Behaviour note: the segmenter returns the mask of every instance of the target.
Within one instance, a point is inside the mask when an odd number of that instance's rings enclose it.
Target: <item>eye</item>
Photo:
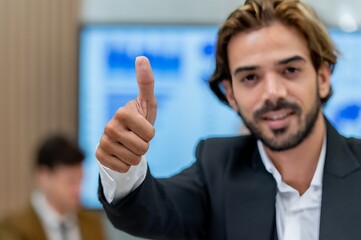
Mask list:
[[[258,77],[256,74],[247,74],[240,78],[240,83],[247,87],[251,87],[256,85],[258,81],[259,78]]]
[[[254,74],[248,74],[250,75],[246,75],[246,76],[242,78],[242,82],[251,82],[255,80],[256,80],[256,75]]]
[[[298,68],[292,67],[287,67],[285,71],[285,74],[294,74],[298,72],[300,70]]]
[[[296,78],[300,75],[301,71],[301,68],[293,66],[285,66],[285,67],[282,74],[283,74],[285,78],[292,79]]]

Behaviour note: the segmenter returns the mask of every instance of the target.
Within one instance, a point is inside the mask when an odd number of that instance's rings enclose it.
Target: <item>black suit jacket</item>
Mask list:
[[[197,159],[194,164],[177,175],[167,179],[154,179],[149,171],[144,181],[135,191],[119,202],[109,204],[105,201],[101,184],[99,190],[99,196],[109,218],[116,227],[131,234],[152,239],[223,239],[260,240],[277,239],[275,223],[275,197],[278,190],[273,176],[265,169],[257,148],[256,139],[251,135],[231,138],[214,138],[199,142],[196,152]],[[320,240],[361,240],[361,141],[356,139],[348,139],[339,135],[331,125],[327,122],[327,146],[323,180],[323,191],[321,212],[320,235]]]

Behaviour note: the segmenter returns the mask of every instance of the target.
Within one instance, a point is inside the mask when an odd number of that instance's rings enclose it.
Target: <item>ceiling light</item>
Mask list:
[[[348,32],[353,32],[357,30],[358,29],[357,24],[354,18],[351,14],[347,13],[342,13],[339,19],[339,26],[343,31]]]

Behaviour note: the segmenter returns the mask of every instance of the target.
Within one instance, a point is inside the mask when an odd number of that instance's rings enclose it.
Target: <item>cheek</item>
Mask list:
[[[64,199],[62,200],[67,201],[67,199],[72,199],[78,196],[80,191],[79,192],[80,188],[79,185],[77,185],[70,183],[65,179],[61,179],[63,180],[59,181],[55,184],[54,185],[54,190],[53,190],[55,193],[59,198],[60,199]]]
[[[45,191],[49,194],[53,196],[56,196],[59,191],[59,188],[61,188],[61,184],[60,186],[58,179],[56,177],[52,176],[53,177],[48,178],[46,182],[43,185]]]
[[[69,183],[67,189],[68,194],[67,192],[67,195],[70,197],[68,198],[76,199],[80,197],[81,187],[81,183],[77,182],[76,183],[72,182],[73,183]]]
[[[318,89],[316,84],[312,84],[302,88],[300,87],[293,88],[291,91],[291,94],[292,100],[301,105],[302,108],[311,108],[314,104],[315,106],[315,100],[316,102],[319,97],[319,94]]]
[[[47,195],[51,197],[52,198],[54,202],[61,202],[62,197],[63,199],[64,194],[62,188],[63,190],[63,186],[56,181],[53,181],[52,184],[49,184],[49,187],[46,189]]]
[[[248,118],[253,115],[254,111],[261,107],[262,105],[261,99],[258,93],[252,92],[253,91],[248,91],[240,93],[242,92],[237,93],[236,98],[239,110],[243,116]]]

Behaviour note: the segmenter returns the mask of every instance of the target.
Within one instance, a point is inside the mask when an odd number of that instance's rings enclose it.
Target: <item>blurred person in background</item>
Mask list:
[[[94,214],[81,208],[80,199],[81,184],[83,176],[82,164],[84,160],[84,154],[76,145],[63,136],[59,135],[52,135],[45,139],[38,148],[34,169],[37,188],[32,194],[29,205],[25,208],[9,215],[0,222],[0,240],[17,240],[98,240],[104,239],[102,225],[100,218]]]

